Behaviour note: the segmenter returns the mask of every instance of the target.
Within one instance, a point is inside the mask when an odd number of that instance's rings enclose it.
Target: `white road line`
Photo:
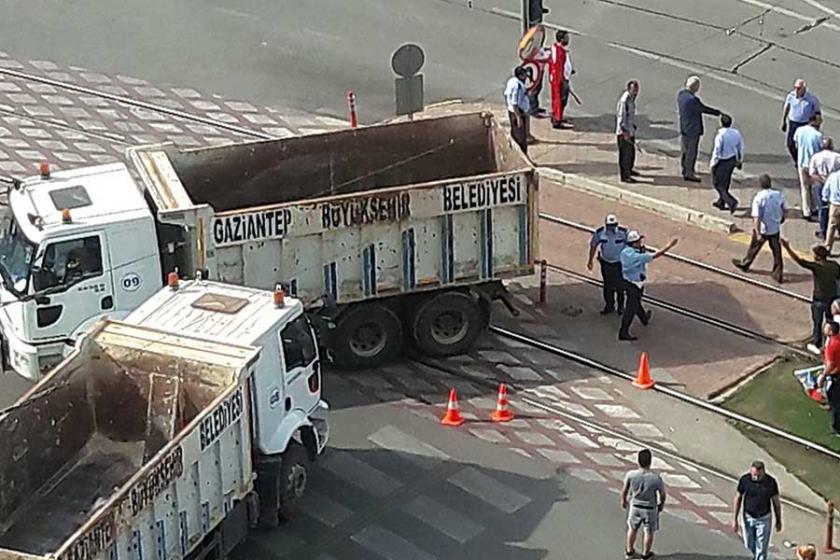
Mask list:
[[[388,560],[435,560],[435,558],[400,536],[377,525],[371,525],[352,535],[351,539],[372,552]]]
[[[333,474],[357,486],[361,489],[377,497],[385,497],[402,487],[402,483],[381,471],[343,451],[333,451],[325,456],[321,463],[324,468]]]
[[[483,531],[485,528],[463,515],[425,496],[421,495],[404,505],[402,509],[414,517],[461,544],[465,544]]]
[[[449,456],[442,451],[404,432],[393,426],[386,426],[367,437],[369,441],[386,450],[404,453],[407,459],[415,464],[424,468],[432,468],[435,464],[425,459],[448,460]]]
[[[507,514],[512,514],[531,502],[530,498],[516,491],[493,478],[484,474],[472,467],[466,467],[448,478],[449,482],[488,504]]]
[[[809,16],[759,0],[737,0],[743,3],[751,5],[783,15],[809,23],[813,23],[816,18]],[[840,31],[840,26],[826,22],[820,25],[820,27],[824,27],[836,31]],[[802,0],[807,2],[809,0]]]
[[[815,0],[800,0],[803,2],[824,12],[832,16],[832,17],[836,17],[840,14],[830,8]]]
[[[326,495],[310,490],[304,499],[305,503],[304,514],[313,518],[330,527],[335,527],[353,515],[353,511],[342,505]]]

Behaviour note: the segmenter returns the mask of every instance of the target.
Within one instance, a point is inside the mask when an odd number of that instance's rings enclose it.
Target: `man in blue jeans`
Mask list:
[[[742,476],[739,481],[733,508],[732,528],[737,534],[741,522],[743,523],[742,534],[746,548],[750,551],[754,560],[767,560],[769,544],[772,528],[772,517],[775,516],[775,530],[779,533],[782,529],[781,505],[778,486],[775,479],[766,473],[764,464],[760,461],[753,461],[750,472]]]

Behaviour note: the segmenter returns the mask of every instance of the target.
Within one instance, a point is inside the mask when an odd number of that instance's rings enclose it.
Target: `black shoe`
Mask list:
[[[651,552],[648,553],[641,556],[642,560],[648,560],[654,557],[655,555],[655,553]]]
[[[825,233],[817,231],[817,232],[814,233],[815,237],[820,240],[825,241]]]
[[[732,259],[732,263],[735,267],[744,272],[747,272],[749,267],[745,266],[739,259]]]
[[[621,335],[621,333],[618,337],[619,341],[634,341],[638,340],[638,337],[630,335]]]
[[[646,313],[646,319],[642,321],[643,326],[648,326],[653,314],[653,310],[648,310]]]
[[[712,206],[720,210],[724,210],[726,208],[725,204],[722,200],[718,200],[714,202],[713,201]]]
[[[625,309],[624,305],[619,305],[616,310],[616,311],[618,315],[622,315],[624,313],[624,309]]]
[[[636,177],[641,176],[643,175],[639,172],[634,170],[631,170],[630,173],[630,175]]]
[[[628,178],[622,178],[619,180],[623,183],[637,183],[639,182],[635,179],[631,177],[626,177]]]
[[[632,550],[625,550],[625,558],[629,560],[630,559],[634,558],[636,555],[636,551],[631,549]]]
[[[694,176],[696,177],[683,177],[683,180],[686,181],[690,182],[699,183],[703,181],[698,177]]]
[[[611,313],[615,310],[613,308],[609,307],[604,307],[600,312],[601,315],[606,315]]]
[[[738,209],[738,201],[736,200],[731,206],[730,204],[729,210],[730,214],[734,214]]]

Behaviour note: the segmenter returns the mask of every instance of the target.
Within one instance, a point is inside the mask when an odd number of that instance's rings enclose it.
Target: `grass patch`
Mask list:
[[[726,408],[840,452],[840,439],[832,435],[830,424],[830,413],[822,409],[807,397],[798,381],[792,375],[793,370],[814,365],[797,359],[783,358],[775,363],[722,404]],[[735,423],[740,430],[766,450],[793,474],[825,498],[840,501],[840,461],[825,456],[788,441],[739,423]]]

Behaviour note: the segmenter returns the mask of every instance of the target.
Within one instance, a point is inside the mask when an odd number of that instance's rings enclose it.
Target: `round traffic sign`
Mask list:
[[[418,72],[422,67],[425,61],[425,55],[421,47],[415,44],[404,44],[396,50],[392,56],[391,62],[393,71],[398,75],[407,78],[412,76]]]

